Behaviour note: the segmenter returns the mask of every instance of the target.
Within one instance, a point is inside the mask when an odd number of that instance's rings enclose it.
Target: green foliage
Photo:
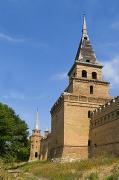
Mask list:
[[[4,162],[15,161],[27,160],[29,155],[29,149],[28,132],[28,128],[26,123],[24,122],[26,121],[21,120],[19,116],[15,114],[15,111],[11,108],[4,104],[0,103],[0,156],[6,161]]]
[[[93,172],[85,179],[88,180],[99,180],[99,177],[98,172]]]

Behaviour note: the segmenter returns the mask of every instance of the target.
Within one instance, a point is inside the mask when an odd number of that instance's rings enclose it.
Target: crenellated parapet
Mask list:
[[[51,114],[56,112],[59,108],[61,108],[62,105],[64,101],[64,95],[62,93],[61,95],[58,99],[54,104],[53,107],[52,106],[50,113],[51,111]]]
[[[92,112],[91,117],[91,126],[89,127],[93,128],[97,128],[97,127],[107,123],[111,121],[117,120],[119,117],[119,96],[118,96],[114,98],[110,100],[110,101],[96,109]]]
[[[118,96],[114,98],[110,100],[110,101],[96,109],[92,112],[92,118],[96,116],[97,116],[98,113],[98,115],[108,110],[114,106],[119,105],[119,96]]]
[[[66,92],[62,93],[61,95],[55,103],[51,109],[51,113],[54,113],[52,112],[59,110],[57,109],[61,108],[61,105],[63,105],[63,102],[77,102],[78,104],[78,102],[82,103],[80,102],[85,103],[91,103],[100,104],[100,105],[104,104],[109,101],[110,101],[110,97],[106,99],[103,97],[102,98],[96,97],[92,97],[88,96],[87,98],[87,96],[79,95],[80,96],[76,95]]]

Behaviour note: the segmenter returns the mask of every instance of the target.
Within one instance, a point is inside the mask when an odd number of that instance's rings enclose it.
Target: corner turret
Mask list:
[[[39,127],[39,117],[38,110],[37,108],[36,119],[33,131],[32,132],[31,139],[31,143],[30,156],[29,161],[33,161],[41,159],[40,158],[40,152],[41,140],[42,138],[41,133]]]

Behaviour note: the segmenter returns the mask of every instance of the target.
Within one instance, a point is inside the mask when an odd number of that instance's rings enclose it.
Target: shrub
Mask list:
[[[92,172],[87,178],[86,176],[86,180],[99,180],[99,177],[98,172]]]

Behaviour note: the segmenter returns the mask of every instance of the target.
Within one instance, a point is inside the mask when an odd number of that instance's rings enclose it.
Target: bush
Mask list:
[[[99,178],[98,172],[92,172],[87,178],[86,176],[86,180],[98,180]]]

